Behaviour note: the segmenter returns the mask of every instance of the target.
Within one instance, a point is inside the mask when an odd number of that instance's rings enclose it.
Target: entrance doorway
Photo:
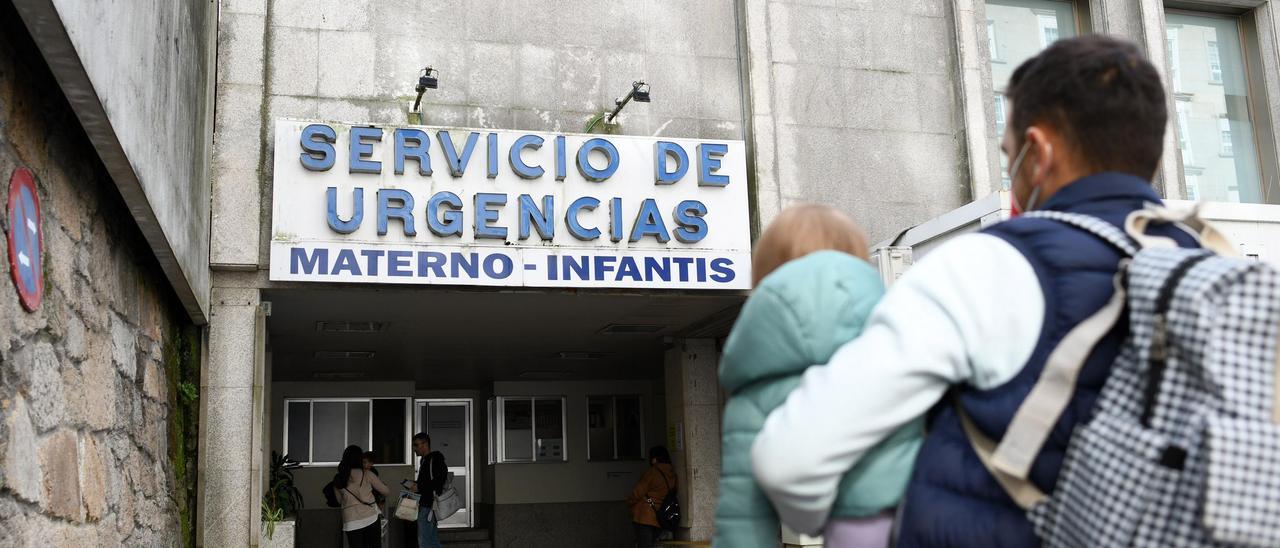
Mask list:
[[[431,436],[432,450],[443,454],[449,471],[454,476],[453,485],[464,504],[458,512],[438,524],[442,528],[469,528],[474,525],[473,492],[475,475],[472,470],[472,457],[474,449],[472,403],[471,399],[417,399],[415,403],[415,432],[427,432]],[[415,459],[415,475],[420,464],[420,459]]]

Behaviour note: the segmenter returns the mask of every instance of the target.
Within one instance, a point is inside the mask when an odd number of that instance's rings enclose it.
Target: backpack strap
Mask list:
[[[1129,257],[1135,256],[1141,248],[1141,240],[1136,245],[1134,239],[1128,234],[1109,223],[1093,216],[1081,214],[1047,210],[1027,213],[1021,217],[1048,219],[1070,225],[1092,234],[1109,243]]]
[[[1113,279],[1113,295],[1105,305],[1091,316],[1078,324],[1068,332],[1050,354],[1036,383],[1016,412],[992,459],[993,466],[1020,479],[1026,479],[1033,464],[1054,426],[1073,397],[1080,370],[1098,342],[1117,324],[1125,307],[1126,297],[1124,278],[1127,265],[1126,261]]]
[[[1134,211],[1126,218],[1125,229],[1128,235],[1145,247],[1177,247],[1176,242],[1169,238],[1145,234],[1148,227],[1152,222],[1161,223],[1177,223],[1196,235],[1202,247],[1223,256],[1238,258],[1242,257],[1239,251],[1215,226],[1203,219],[1200,215],[1201,204],[1197,203],[1189,210],[1177,210],[1154,204],[1149,204],[1143,209]]]
[[[1113,281],[1113,296],[1103,307],[1069,331],[1050,354],[1037,382],[1017,410],[1004,435],[998,444],[980,431],[957,402],[957,409],[967,437],[983,464],[1020,507],[1027,509],[1046,497],[1028,478],[1031,467],[1056,423],[1072,399],[1079,374],[1087,358],[1097,344],[1119,321],[1126,303],[1125,276],[1128,259],[1124,259]],[[1111,224],[1091,216],[1053,211],[1042,211],[1026,214],[1030,217],[1048,219],[1073,226],[1097,236],[1130,257],[1137,254],[1139,247],[1123,232]]]
[[[995,443],[982,433],[972,421],[957,399],[955,408],[964,431],[980,461],[1017,505],[1024,510],[1029,510],[1038,503],[1048,497],[1028,479],[1015,477],[995,467],[992,461],[996,448]]]

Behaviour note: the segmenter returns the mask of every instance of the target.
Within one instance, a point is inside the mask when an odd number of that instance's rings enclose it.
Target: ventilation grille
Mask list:
[[[647,324],[609,324],[599,331],[598,334],[605,335],[649,335],[658,333],[666,329],[666,326]]]
[[[365,376],[365,372],[318,372],[313,374],[313,378],[324,380],[346,380],[362,378]]]
[[[375,352],[369,351],[316,351],[314,357],[318,359],[370,359],[375,356]]]
[[[385,331],[388,325],[388,322],[362,321],[351,322],[349,321],[318,321],[316,324],[316,330],[320,332],[333,333],[376,333]]]

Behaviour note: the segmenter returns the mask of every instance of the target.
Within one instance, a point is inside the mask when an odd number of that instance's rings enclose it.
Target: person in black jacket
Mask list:
[[[421,496],[418,517],[418,548],[442,548],[438,535],[436,519],[431,511],[434,497],[443,492],[447,474],[447,468],[443,454],[431,450],[430,436],[423,431],[413,436],[413,450],[421,459],[417,479],[409,488]]]

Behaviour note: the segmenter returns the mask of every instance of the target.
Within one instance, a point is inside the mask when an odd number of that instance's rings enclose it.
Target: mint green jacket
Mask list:
[[[777,547],[781,530],[777,515],[752,476],[751,446],[769,413],[784,402],[809,366],[827,363],[838,348],[857,337],[885,290],[877,272],[865,261],[834,251],[820,251],[785,264],[762,281],[746,303],[726,343],[719,368],[719,381],[730,395],[725,410],[722,440],[722,467],[713,546],[730,548]],[[922,418],[901,428],[874,448],[842,477],[830,518],[870,517],[893,508],[902,500],[923,436]],[[864,367],[889,367],[893,364],[865,363]]]

